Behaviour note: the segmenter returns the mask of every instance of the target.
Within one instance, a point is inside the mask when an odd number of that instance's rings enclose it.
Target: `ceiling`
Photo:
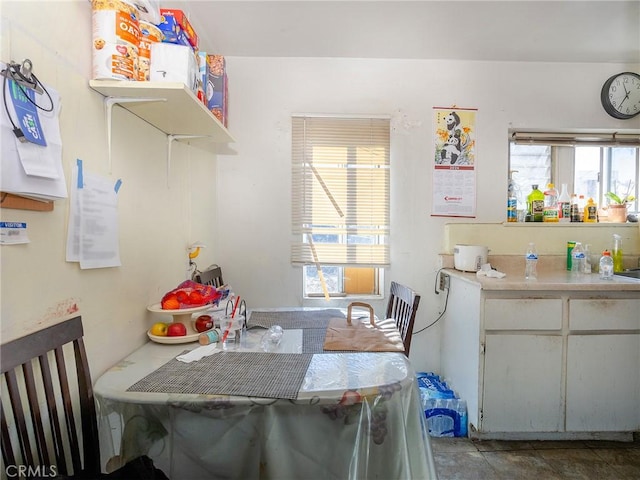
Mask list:
[[[184,10],[201,38],[201,50],[228,56],[272,57],[326,57],[473,60],[488,61],[640,63],[640,0],[624,1],[581,1],[575,0],[553,1],[463,1],[459,0],[437,1],[245,1],[233,0],[223,1],[195,0],[179,2],[162,0],[160,5]]]

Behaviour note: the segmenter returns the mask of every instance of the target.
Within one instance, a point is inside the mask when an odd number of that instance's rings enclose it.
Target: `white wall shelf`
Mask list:
[[[134,82],[111,80],[90,80],[89,87],[108,98],[128,98],[127,102],[120,105],[143,120],[169,135],[187,135],[192,137],[200,137],[205,141],[220,143],[233,143],[234,139],[218,119],[202,104],[188,87],[182,83],[174,82]],[[140,103],[134,100],[140,98]],[[159,101],[148,101],[154,99]]]

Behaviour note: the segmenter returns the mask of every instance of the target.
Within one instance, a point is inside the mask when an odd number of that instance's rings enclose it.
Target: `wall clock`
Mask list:
[[[601,91],[601,102],[606,112],[611,116],[618,119],[628,119],[632,118],[640,113],[640,75],[632,72],[623,72],[611,76],[604,84]]]

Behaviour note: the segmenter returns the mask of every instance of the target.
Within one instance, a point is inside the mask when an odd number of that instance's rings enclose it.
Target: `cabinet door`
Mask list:
[[[562,423],[561,381],[562,361],[562,337],[546,335],[500,335],[486,335],[483,397],[481,431],[486,432],[550,432],[561,431]]]
[[[625,334],[591,335],[570,335],[568,339],[567,366],[566,431],[640,431],[640,334]]]

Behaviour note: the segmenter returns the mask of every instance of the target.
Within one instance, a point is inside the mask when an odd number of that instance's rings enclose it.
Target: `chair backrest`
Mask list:
[[[96,413],[90,373],[83,338],[83,329],[81,315],[1,345],[0,349],[3,389],[0,414],[1,420],[2,456],[5,470],[21,466],[33,469],[41,476],[53,473],[60,475],[81,475],[85,478],[97,478],[100,473],[100,457]]]
[[[405,348],[405,355],[409,355],[413,329],[420,298],[418,294],[410,288],[396,282],[392,281],[390,288],[390,297],[387,305],[386,318],[393,318],[400,332]]]
[[[205,270],[205,271],[197,273],[194,277],[194,281],[202,284],[214,286],[214,287],[218,288],[224,285],[221,268],[217,265],[212,265]]]

